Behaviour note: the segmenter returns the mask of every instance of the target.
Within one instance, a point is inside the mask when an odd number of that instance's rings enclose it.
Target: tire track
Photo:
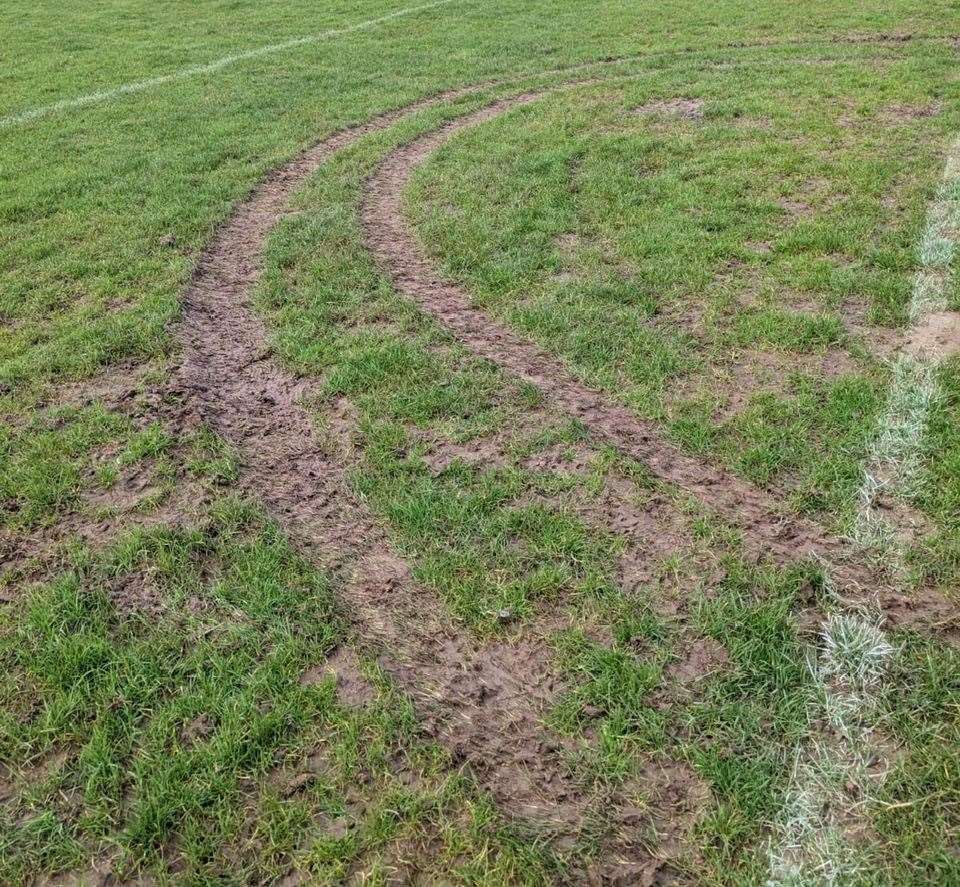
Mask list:
[[[756,555],[769,555],[782,565],[805,557],[829,562],[835,580],[847,591],[874,586],[879,578],[857,558],[857,548],[813,522],[791,515],[771,496],[715,466],[682,453],[653,423],[644,421],[606,395],[584,384],[559,360],[477,308],[465,290],[439,276],[427,258],[419,240],[405,218],[402,206],[403,194],[413,173],[433,152],[459,132],[529,104],[554,90],[543,90],[496,101],[481,110],[448,123],[389,154],[366,185],[361,211],[364,243],[398,290],[414,301],[479,356],[537,387],[556,407],[583,422],[596,436],[624,455],[642,462],[659,478],[696,497],[742,533],[745,545]]]
[[[550,666],[549,646],[543,638],[482,644],[453,630],[442,617],[446,607],[435,594],[417,584],[368,510],[352,492],[344,465],[324,450],[315,437],[310,417],[301,403],[310,383],[291,376],[267,349],[267,330],[250,305],[251,291],[261,276],[264,240],[289,207],[290,197],[309,175],[336,152],[424,108],[466,93],[445,93],[328,138],[267,178],[235,211],[204,252],[183,295],[184,312],[179,332],[184,354],[174,388],[185,403],[185,424],[206,423],[238,449],[243,459],[240,487],[263,503],[294,541],[340,579],[339,593],[363,646],[379,657],[384,670],[413,698],[425,732],[445,746],[457,766],[465,765],[508,814],[518,816],[563,845],[608,816],[611,799],[585,791],[569,771],[564,758],[573,746],[545,729],[542,722],[560,688]],[[629,828],[608,845],[610,872],[622,865],[658,865]]]
[[[531,641],[481,645],[456,633],[440,617],[445,608],[435,594],[418,586],[367,508],[353,494],[343,465],[318,445],[309,415],[301,404],[310,382],[295,379],[271,354],[266,327],[250,306],[251,293],[261,275],[265,239],[288,210],[293,193],[325,160],[367,135],[385,130],[414,112],[476,92],[477,86],[439,94],[328,137],[267,177],[234,212],[203,253],[183,296],[183,317],[179,331],[184,353],[176,384],[187,403],[188,421],[203,421],[238,448],[244,459],[241,486],[263,502],[294,539],[343,581],[341,592],[360,637],[384,655],[384,667],[413,698],[427,732],[447,746],[455,761],[465,763],[507,812],[535,822],[554,835],[571,837],[606,813],[611,799],[586,794],[566,770],[564,745],[541,726],[557,689],[541,644]],[[854,588],[874,580],[869,571],[854,561],[856,551],[815,524],[784,514],[771,498],[739,480],[678,452],[655,428],[581,383],[557,360],[471,307],[467,293],[436,276],[401,213],[401,194],[414,169],[455,132],[538,99],[546,90],[503,99],[446,125],[391,153],[366,186],[361,212],[365,243],[399,289],[436,317],[476,353],[540,387],[561,409],[583,420],[597,436],[712,507],[743,532],[748,547],[786,564],[803,555],[828,560],[836,576]],[[635,834],[618,835],[609,858],[635,865],[651,859]]]

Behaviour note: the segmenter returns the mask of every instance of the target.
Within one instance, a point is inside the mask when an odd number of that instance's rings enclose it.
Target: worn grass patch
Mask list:
[[[768,853],[799,749],[821,732],[817,626],[831,605],[824,565],[760,563],[715,515],[595,440],[588,426],[557,411],[539,391],[477,358],[393,290],[363,247],[357,212],[365,181],[391,149],[506,94],[546,88],[543,98],[455,137],[417,171],[403,208],[435,263],[483,309],[564,361],[573,372],[652,422],[684,450],[757,484],[835,531],[847,529],[905,325],[924,214],[941,175],[943,149],[960,127],[950,0],[741,4],[520,3],[458,2],[142,90],[16,122],[25,111],[396,12],[403,4],[181,3],[33,4],[11,0],[10,70],[0,108],[0,512],[0,882],[154,878],[163,883],[637,883],[760,884],[769,878]],[[327,133],[445,88],[481,83],[476,93],[428,109],[334,157],[309,181],[267,243],[264,275],[252,298],[269,331],[262,355],[298,375],[321,447],[348,468],[350,487],[436,602],[444,632],[481,650],[537,647],[537,742],[590,812],[566,835],[500,808],[471,766],[387,672],[392,659],[342,607],[352,568],[319,570],[310,545],[258,506],[244,452],[192,414],[192,394],[178,386],[180,292],[211,232],[266,173]],[[955,850],[960,820],[954,619],[895,635],[874,725],[887,776],[870,802],[849,805],[859,884],[946,883],[959,879]],[[955,590],[960,572],[960,379],[956,357],[936,370],[943,394],[933,408],[907,505],[918,515],[904,596]],[[572,77],[603,80],[551,92]]]

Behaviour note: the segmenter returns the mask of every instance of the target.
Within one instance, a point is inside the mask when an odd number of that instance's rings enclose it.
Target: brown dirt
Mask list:
[[[809,217],[812,213],[812,207],[808,203],[804,201],[786,197],[782,197],[777,200],[777,204],[785,214],[794,219]]]
[[[402,195],[413,171],[456,132],[536,100],[538,94],[526,93],[514,98],[497,101],[484,109],[449,123],[390,154],[367,184],[362,209],[363,232],[367,246],[400,291],[417,302],[478,355],[497,364],[507,372],[539,387],[556,405],[585,424],[602,440],[647,466],[654,474],[699,498],[744,534],[746,545],[759,556],[770,556],[782,564],[804,557],[817,557],[829,562],[841,586],[873,586],[877,579],[857,561],[851,545],[831,535],[814,523],[791,516],[772,497],[715,467],[681,453],[656,427],[577,380],[561,362],[475,308],[465,290],[437,276],[402,213]]]
[[[696,883],[681,873],[697,863],[698,858],[692,847],[694,830],[711,804],[711,790],[687,765],[667,760],[649,762],[635,783],[626,788],[626,795],[638,798],[635,805],[625,805],[617,811],[617,820],[626,833],[643,834],[643,840],[654,849],[651,858],[636,863],[637,852],[626,845],[618,848],[606,858],[606,872],[591,872],[587,883],[647,887],[679,883]]]
[[[212,719],[206,714],[201,714],[185,724],[181,731],[181,738],[183,742],[190,744],[202,741],[210,737],[213,733],[215,729],[215,725]]]
[[[924,318],[922,325],[912,328],[903,349],[914,356],[923,356],[929,359],[942,360],[960,352],[960,312],[944,311],[931,314]]]
[[[120,467],[119,475],[116,482],[106,489],[90,489],[80,495],[84,504],[95,510],[103,510],[109,512],[128,512],[137,510],[160,490],[154,471],[154,466],[137,463]]]
[[[634,109],[634,114],[649,115],[667,115],[680,117],[693,120],[699,120],[703,118],[703,112],[704,102],[699,99],[675,98],[667,100],[655,100]]]
[[[149,510],[137,509],[150,487],[152,475],[140,468],[133,467],[122,472],[115,485],[108,491],[84,493],[81,497],[81,509],[66,515],[52,525],[22,531],[0,526],[0,601],[8,588],[17,587],[17,594],[22,593],[30,584],[42,581],[69,565],[68,548],[70,544],[79,541],[97,550],[110,543],[121,529],[188,526],[202,506],[209,502],[209,495],[198,482],[184,478],[159,505]],[[145,588],[130,584],[124,588],[119,585],[109,591],[117,593],[113,600],[123,609],[157,613],[164,609],[163,601]]]
[[[651,799],[654,826],[658,836],[659,854],[676,856],[682,849],[684,842],[690,838],[693,829],[704,813],[711,797],[710,789],[691,768],[684,764],[672,762],[654,762],[649,765],[644,774],[644,788]]]
[[[290,377],[272,356],[263,324],[250,307],[250,293],[260,276],[264,239],[286,211],[293,192],[328,156],[366,134],[386,128],[403,115],[397,111],[327,139],[269,177],[234,213],[206,249],[184,294],[183,359],[175,392],[183,398],[185,424],[204,422],[236,446],[244,458],[241,485],[260,498],[294,538],[344,581],[342,596],[362,640],[381,652],[382,666],[414,699],[427,730],[475,773],[507,812],[544,824],[548,832],[570,840],[596,811],[598,799],[588,796],[566,768],[564,744],[541,724],[558,690],[541,641],[478,643],[451,630],[437,596],[416,584],[363,504],[353,497],[344,466],[319,443],[302,402],[310,383]],[[449,124],[390,155],[368,185],[363,206],[364,233],[368,246],[402,292],[414,298],[478,354],[541,388],[565,411],[587,423],[600,438],[713,507],[741,530],[758,557],[769,554],[785,564],[802,555],[830,559],[840,579],[854,584],[873,581],[869,573],[850,559],[852,550],[814,524],[788,516],[765,493],[677,451],[649,424],[580,383],[558,362],[473,308],[465,292],[435,277],[400,212],[401,193],[413,169],[456,131],[536,98],[526,93]],[[646,864],[637,850],[630,865]]]
[[[443,618],[444,607],[434,594],[416,585],[363,504],[352,494],[344,466],[317,442],[309,415],[301,404],[309,384],[288,375],[271,355],[264,325],[250,308],[250,291],[260,276],[264,239],[285,211],[295,188],[329,156],[367,133],[386,128],[401,117],[398,111],[326,140],[268,178],[222,227],[202,256],[184,296],[184,315],[180,330],[184,353],[178,381],[187,425],[204,421],[238,448],[243,457],[242,486],[261,499],[292,537],[343,581],[342,596],[363,642],[382,651],[381,665],[413,698],[426,729],[477,775],[507,813],[538,819],[553,833],[574,836],[594,803],[563,768],[560,745],[540,723],[554,687],[542,643],[496,643],[485,646],[455,633]]]
[[[724,647],[712,638],[702,638],[693,642],[680,659],[670,664],[665,671],[665,676],[668,682],[679,687],[688,687],[725,668],[729,661],[729,657]]]
[[[580,247],[581,239],[579,235],[575,233],[564,233],[556,237],[555,242],[557,248],[560,253],[567,257],[574,255]]]
[[[56,409],[85,407],[97,403],[102,403],[111,410],[135,414],[134,403],[143,390],[147,376],[159,368],[152,364],[121,363],[110,367],[82,381],[62,383],[42,393],[39,401],[36,405],[36,409]]]
[[[936,101],[920,105],[904,104],[894,104],[884,108],[880,113],[881,119],[894,122],[908,121],[929,118],[938,115],[942,109],[942,103]]]
[[[133,572],[112,580],[108,583],[107,592],[112,603],[122,612],[158,616],[164,613],[167,608],[161,592],[150,573],[146,572]]]
[[[457,462],[467,466],[480,469],[494,467],[503,463],[503,452],[502,441],[495,437],[487,437],[472,440],[465,443],[454,443],[447,441],[438,441],[434,443],[429,452],[424,455],[423,460],[433,474],[441,474]]]
[[[766,393],[780,398],[789,397],[788,381],[792,373],[807,373],[831,380],[860,372],[860,367],[848,352],[838,349],[829,349],[821,353],[797,354],[757,349],[745,349],[735,353],[733,357],[708,369],[709,376],[691,379],[686,385],[678,385],[675,394],[684,398],[705,397],[717,404],[711,416],[715,423],[722,424],[732,420],[747,408],[752,398]]]
[[[376,697],[376,692],[362,673],[357,655],[350,646],[341,646],[331,656],[325,664],[308,669],[301,677],[301,684],[307,685],[319,683],[328,678],[334,679],[339,700],[344,705],[356,708],[368,706]]]

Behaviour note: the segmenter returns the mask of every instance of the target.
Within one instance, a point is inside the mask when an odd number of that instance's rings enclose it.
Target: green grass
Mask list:
[[[363,183],[390,149],[498,96],[569,80],[549,70],[624,55],[594,83],[561,90],[452,139],[416,173],[405,208],[438,266],[487,311],[567,362],[571,370],[652,421],[688,452],[722,464],[835,530],[850,526],[861,469],[890,380],[881,344],[904,326],[923,214],[941,174],[943,150],[959,128],[953,1],[838,3],[559,3],[461,1],[338,37],[240,61],[214,72],[0,127],[0,542],[0,882],[104,871],[188,884],[274,882],[293,872],[313,883],[582,883],[618,838],[643,855],[663,851],[680,879],[703,884],[759,884],[796,751],[814,730],[817,690],[808,662],[827,597],[819,568],[752,563],[730,529],[640,466],[605,448],[529,386],[476,359],[392,289],[361,246],[357,209]],[[328,132],[444,88],[497,79],[477,94],[421,113],[331,159],[295,197],[297,212],[272,234],[256,301],[282,364],[315,383],[308,401],[322,442],[346,462],[353,490],[372,511],[421,584],[439,598],[446,628],[485,643],[541,642],[557,691],[542,729],[563,744],[565,773],[604,807],[571,841],[554,844],[528,822],[505,814],[450,750],[425,736],[415,707],[377,662],[384,655],[342,612],[341,576],[322,572],[243,487],[244,455],[203,425],[188,431],[170,419],[185,406],[171,393],[181,289],[212,230],[267,172]],[[211,3],[67,2],[52,10],[13,0],[0,117],[390,13],[402,4]],[[863,884],[952,883],[960,815],[960,776],[955,765],[957,657],[937,634],[901,632],[877,727],[891,751],[891,773],[866,813]],[[960,376],[955,358],[939,370],[943,396],[932,413],[913,505],[930,525],[908,555],[918,582],[954,591],[960,574]],[[657,833],[657,800],[647,782],[650,766],[685,767],[708,797],[671,848]],[[372,700],[360,708],[343,703],[331,679],[301,680],[344,647],[355,651]],[[678,689],[671,669],[706,638],[726,651],[726,662],[702,681]],[[649,111],[650,103],[679,97],[702,102],[701,118]],[[620,508],[654,515],[636,529],[610,519]],[[908,33],[915,39],[859,44],[833,38]],[[641,826],[620,833],[619,810],[637,808]],[[135,392],[119,400],[109,394],[119,381]]]
[[[439,859],[487,884],[500,878],[543,881],[556,864],[548,855],[520,842],[466,780],[448,775],[440,752],[417,741],[413,712],[372,665],[368,674],[379,695],[367,711],[353,710],[339,703],[331,679],[305,685],[300,677],[348,639],[327,580],[293,553],[276,528],[239,501],[221,500],[204,526],[184,531],[137,531],[122,537],[101,554],[78,548],[72,570],[30,592],[4,621],[0,654],[4,663],[2,743],[0,749],[17,799],[0,820],[0,878],[17,883],[39,870],[83,869],[89,858],[107,859],[121,872],[145,869],[202,882],[225,877],[236,883],[281,877],[293,859],[321,882],[333,882],[358,858],[375,867],[378,854],[431,835]],[[159,600],[162,616],[149,619],[125,606],[124,588],[145,585]],[[323,839],[319,823],[345,819],[347,836]],[[291,784],[310,754],[320,757],[320,766]],[[404,770],[420,774],[414,789],[401,781]]]
[[[717,74],[681,65],[666,73],[563,95],[458,136],[419,172],[409,205],[426,241],[448,275],[463,281],[482,305],[568,360],[578,373],[655,419],[691,450],[720,458],[756,483],[790,491],[799,508],[843,524],[844,504],[853,494],[886,376],[861,339],[903,324],[924,204],[938,182],[942,165],[916,141],[943,152],[959,122],[947,114],[902,120],[878,141],[874,122],[887,106],[921,104],[917,83],[928,82],[931,96],[941,93],[946,57],[935,53],[920,59],[828,63],[830,78],[812,77],[809,68],[744,54],[739,71]],[[654,97],[697,96],[705,105],[703,121],[630,113]],[[751,377],[773,360],[787,390],[750,395]],[[822,112],[832,95],[859,112],[862,124]],[[831,354],[838,369],[826,374],[810,358]],[[735,397],[747,401],[730,417],[712,418]],[[575,248],[561,246],[572,235]]]

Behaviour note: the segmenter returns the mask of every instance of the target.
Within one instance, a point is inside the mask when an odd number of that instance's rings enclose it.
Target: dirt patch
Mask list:
[[[134,403],[143,392],[147,375],[161,368],[152,364],[120,363],[81,381],[64,383],[45,393],[37,404],[38,409],[57,409],[86,407],[101,402],[110,410],[123,412],[130,415],[135,413]]]
[[[185,744],[191,744],[202,741],[210,737],[213,733],[215,729],[215,723],[207,714],[200,714],[184,725],[180,733],[181,739]]]
[[[881,120],[889,122],[904,122],[930,118],[938,115],[942,110],[942,103],[937,101],[920,104],[892,104],[882,109],[878,115]]]
[[[653,762],[644,771],[642,782],[644,791],[650,799],[650,808],[654,829],[658,838],[658,854],[676,858],[683,849],[693,830],[704,814],[711,798],[710,789],[688,765],[674,762]]]
[[[622,805],[615,816],[622,834],[634,834],[643,845],[655,848],[652,857],[638,862],[636,848],[625,845],[605,860],[604,868],[595,870],[589,880],[591,884],[643,885],[648,887],[688,881],[680,873],[680,867],[686,869],[700,860],[691,848],[694,830],[705,814],[711,802],[711,793],[708,786],[687,765],[671,761],[654,761],[647,765],[638,780],[625,789],[624,796],[636,798],[636,803]]]
[[[422,459],[432,474],[441,474],[456,462],[474,468],[485,468],[495,466],[503,462],[503,451],[496,439],[484,438],[460,444],[438,441]]]
[[[89,490],[82,494],[82,501],[93,509],[124,513],[137,510],[157,496],[160,491],[152,466],[139,464],[121,467],[118,479],[107,489]]]
[[[561,688],[550,661],[549,644],[542,639],[524,639],[513,643],[505,641],[477,647],[469,641],[449,634],[438,642],[432,659],[401,668],[400,675],[407,682],[414,668],[435,698],[455,707],[455,717],[439,709],[425,712],[424,729],[428,735],[441,740],[452,751],[455,763],[473,762],[472,768],[492,787],[501,807],[544,828],[558,837],[575,833],[583,826],[589,805],[564,761],[564,752],[572,750],[572,740],[565,740],[543,727],[543,720]]]
[[[62,873],[54,876],[41,876],[30,882],[35,887],[108,887],[119,882],[113,873],[113,862],[108,860],[96,860],[85,871],[79,872]],[[139,876],[132,878],[125,878],[122,883],[126,885],[143,885],[143,887],[150,887],[157,883],[151,876]]]
[[[185,478],[165,497],[162,503],[149,510],[141,510],[137,507],[146,496],[135,488],[143,482],[138,475],[131,488],[127,488],[122,479],[111,490],[107,499],[96,493],[85,493],[80,500],[88,506],[81,511],[67,514],[52,525],[17,531],[0,526],[0,601],[13,599],[13,585],[20,593],[30,582],[40,582],[71,566],[69,548],[72,543],[81,542],[96,551],[107,547],[120,532],[136,528],[167,527],[176,528],[190,525],[195,514],[210,501],[210,494],[197,482]],[[121,591],[115,602],[122,606],[140,601],[145,605],[147,613],[157,613],[164,607],[159,599],[145,590],[130,588],[128,593]],[[94,506],[109,501],[112,505],[101,511]],[[124,509],[114,506],[124,502],[131,507]]]
[[[438,596],[413,582],[406,564],[394,554],[383,532],[351,490],[344,465],[317,441],[303,402],[309,395],[310,382],[292,378],[270,354],[264,325],[250,307],[250,293],[260,274],[264,239],[286,210],[292,192],[324,159],[366,133],[386,128],[402,116],[397,112],[326,140],[271,176],[234,213],[203,254],[183,298],[185,314],[179,331],[184,351],[177,390],[183,402],[181,421],[188,427],[204,422],[237,447],[244,459],[240,485],[261,499],[295,541],[344,582],[340,592],[360,639],[379,655],[383,669],[412,697],[426,729],[479,778],[507,813],[534,821],[555,838],[576,835],[594,803],[564,770],[559,744],[540,721],[541,702],[552,679],[543,657],[544,645],[500,644],[485,647],[451,633]]]
[[[664,673],[666,680],[673,685],[685,688],[695,684],[715,673],[723,670],[729,662],[729,657],[724,647],[712,638],[702,638],[693,642],[680,659],[667,666]]]
[[[322,748],[315,748],[306,755],[292,772],[288,770],[279,770],[273,774],[271,780],[277,787],[284,797],[291,797],[305,790],[329,777],[334,771],[327,755]],[[341,837],[348,829],[333,826],[338,831],[342,831]]]
[[[911,355],[939,361],[960,353],[960,312],[944,311],[930,314],[925,317],[921,324],[911,329],[904,346],[904,350]]]
[[[927,631],[935,631],[956,646],[960,645],[960,607],[931,589],[919,588],[904,593],[894,592],[884,597],[884,613],[890,626],[895,629],[907,629]]]
[[[334,680],[338,698],[343,705],[354,708],[366,707],[376,699],[376,692],[362,672],[358,658],[354,650],[347,646],[340,646],[324,665],[310,668],[302,675],[300,683],[305,686],[317,684],[329,678]]]
[[[597,455],[593,450],[583,445],[575,444],[559,443],[548,447],[522,460],[521,467],[528,470],[539,472],[558,472],[580,476],[588,474],[596,463]]]
[[[166,608],[162,593],[148,573],[134,572],[117,578],[108,584],[107,592],[110,599],[121,612],[158,616],[164,613]]]
[[[354,453],[354,436],[359,423],[359,412],[347,398],[338,398],[329,408],[323,411],[320,417],[321,434],[325,433],[333,453],[343,459],[348,459]]]
[[[555,239],[555,243],[556,247],[561,254],[566,257],[570,257],[576,253],[580,247],[581,239],[579,235],[575,233],[566,233],[558,235]]]
[[[793,219],[797,219],[806,218],[812,215],[812,207],[808,203],[804,201],[786,197],[781,197],[776,201],[779,208],[788,216]]]
[[[681,98],[654,100],[633,109],[633,114],[644,115],[656,115],[673,116],[693,120],[701,120],[704,115],[704,104],[701,99]]]
[[[716,404],[711,415],[712,422],[723,424],[735,419],[747,409],[755,398],[765,395],[781,398],[790,397],[790,377],[794,374],[807,374],[819,379],[833,380],[861,373],[861,366],[846,350],[829,349],[821,353],[797,354],[751,349],[738,354],[731,362],[711,367],[709,376],[691,379],[692,384],[678,387],[677,393],[681,400],[702,398]]]

